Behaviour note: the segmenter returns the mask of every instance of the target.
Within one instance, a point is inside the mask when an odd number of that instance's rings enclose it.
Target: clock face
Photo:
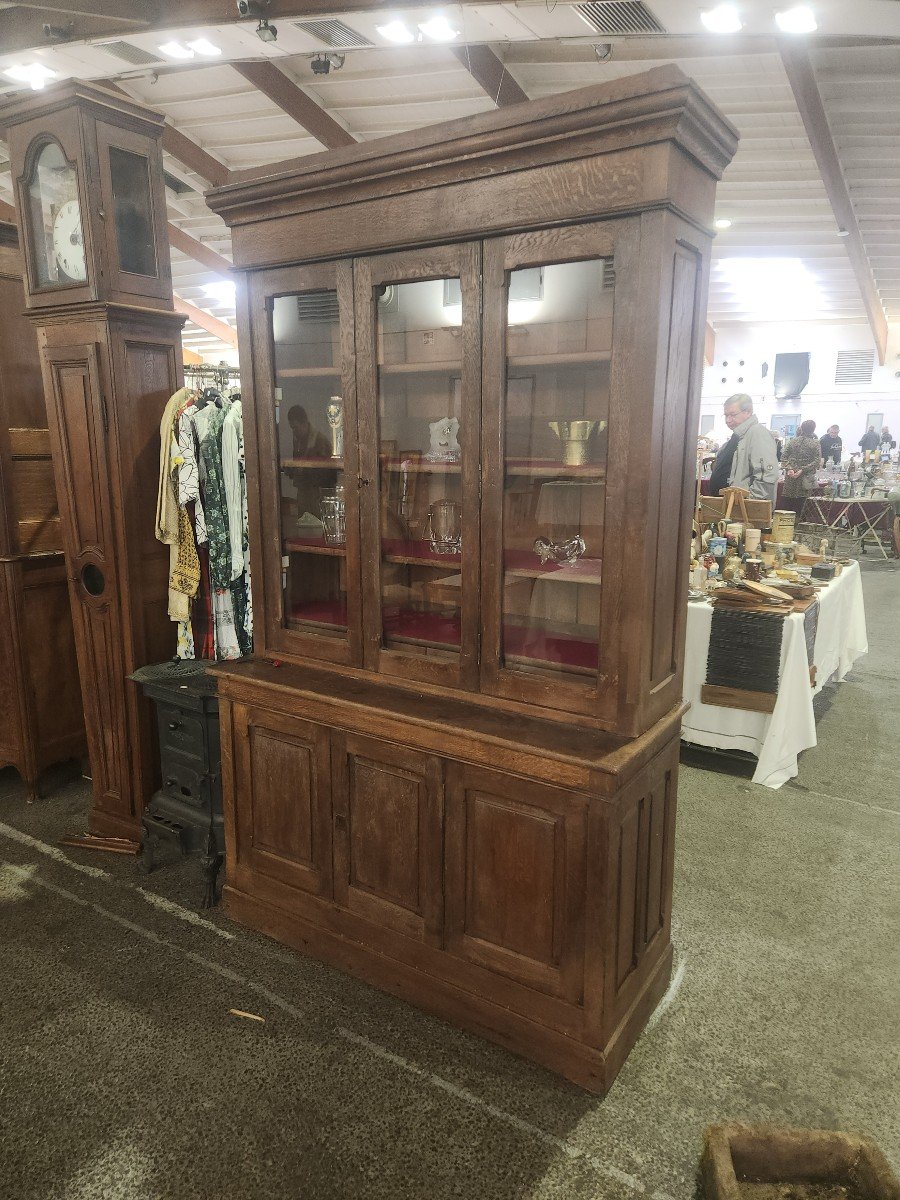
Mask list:
[[[63,204],[56,215],[53,226],[52,242],[58,268],[72,281],[83,283],[86,279],[86,263],[79,204],[77,200],[70,200]]]

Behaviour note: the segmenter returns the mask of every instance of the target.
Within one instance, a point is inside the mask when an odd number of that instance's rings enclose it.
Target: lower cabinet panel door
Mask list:
[[[333,732],[334,827],[334,895],[337,902],[354,913],[387,928],[434,945],[440,944],[442,917],[442,840],[443,794],[442,762],[438,757],[393,744],[353,734]]]
[[[234,711],[235,758],[238,794],[242,798],[237,810],[237,876],[248,870],[252,873],[254,890],[261,893],[263,880],[323,896],[331,894],[331,806],[329,730],[313,723],[258,708],[236,705]],[[277,887],[269,889],[272,899],[278,901]]]
[[[445,887],[447,949],[457,956],[576,1004],[582,1002],[584,965],[585,830],[586,799],[564,791],[473,766],[455,763],[448,764],[446,834]]]

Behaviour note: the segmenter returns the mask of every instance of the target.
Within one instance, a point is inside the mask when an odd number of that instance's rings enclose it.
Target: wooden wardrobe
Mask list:
[[[14,765],[25,782],[30,800],[36,798],[40,773],[50,764],[86,754],[84,719],[79,680],[37,342],[32,324],[24,317],[22,269],[15,225],[0,222],[0,431],[0,701],[0,765]]]

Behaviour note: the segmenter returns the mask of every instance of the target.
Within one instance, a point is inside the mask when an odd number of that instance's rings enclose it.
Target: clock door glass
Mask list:
[[[36,156],[28,185],[28,198],[33,261],[37,287],[63,287],[85,282],[87,274],[84,243],[75,166],[67,160],[58,142],[47,142]]]
[[[109,150],[116,236],[120,270],[135,274],[154,277],[158,274],[154,244],[149,169],[147,157],[112,146]]]

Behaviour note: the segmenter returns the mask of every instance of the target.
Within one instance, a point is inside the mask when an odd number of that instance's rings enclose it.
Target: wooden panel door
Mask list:
[[[581,1002],[583,986],[583,918],[585,887],[585,800],[566,792],[488,770],[455,763],[448,766],[445,887],[447,949],[452,953],[539,990],[575,1002]]]
[[[123,685],[127,669],[124,653],[126,632],[123,627],[111,489],[106,452],[108,417],[102,390],[96,343],[66,347],[50,346],[45,351],[48,378],[47,403],[66,552],[79,671],[81,681],[96,813],[111,821],[131,822],[138,815],[140,798],[134,794],[134,764]]]
[[[359,570],[358,468],[352,267],[348,261],[261,272],[248,281],[247,313],[240,309],[241,360],[253,369],[253,419],[246,430],[250,539],[253,553],[261,556],[262,587],[254,592],[256,653],[281,657],[309,658],[350,665],[362,666]]]
[[[334,900],[360,916],[414,938],[440,945],[442,918],[442,838],[443,792],[442,761],[434,756],[362,736],[334,732],[333,741],[335,856]]]
[[[235,705],[233,727],[236,794],[241,798],[236,811],[235,886],[289,907],[297,890],[323,896],[331,894],[331,809],[328,729],[312,723],[259,708]]]

